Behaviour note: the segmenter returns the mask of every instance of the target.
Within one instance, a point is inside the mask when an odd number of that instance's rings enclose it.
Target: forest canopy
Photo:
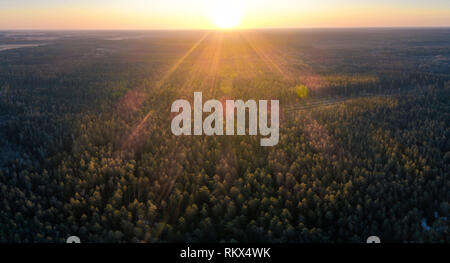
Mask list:
[[[112,32],[79,33],[39,46],[0,51],[0,242],[64,242],[68,236],[77,235],[84,242],[364,242],[367,237],[377,235],[385,242],[449,242],[448,223],[450,192],[450,35],[447,29],[405,31],[346,31],[330,34],[320,31],[277,31],[249,32],[245,35],[212,33],[203,38],[203,32],[147,32],[144,37],[110,40]],[[280,99],[280,140],[275,147],[260,147],[260,136],[174,136],[170,129],[171,115],[170,106],[175,99],[192,97],[193,91],[202,91],[205,99]],[[5,34],[0,33],[0,40],[7,41]]]

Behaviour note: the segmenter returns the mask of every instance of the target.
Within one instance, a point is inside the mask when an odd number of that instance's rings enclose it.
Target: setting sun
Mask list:
[[[225,0],[213,0],[208,5],[208,13],[213,24],[217,27],[223,29],[227,29],[234,28],[240,25],[241,23],[244,11],[243,3],[239,1],[233,0],[223,1]]]

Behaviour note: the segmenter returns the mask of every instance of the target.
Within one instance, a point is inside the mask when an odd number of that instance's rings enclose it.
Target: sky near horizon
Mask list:
[[[450,26],[450,0],[444,0],[324,0],[320,1],[302,0],[143,0],[0,0],[0,29],[208,29],[220,27],[253,28],[329,27],[417,27]]]

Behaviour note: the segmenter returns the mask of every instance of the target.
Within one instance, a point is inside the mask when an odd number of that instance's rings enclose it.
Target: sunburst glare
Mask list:
[[[212,1],[208,1],[207,6],[207,12],[212,22],[217,28],[224,29],[229,29],[238,27],[241,23],[243,18],[244,12],[244,5],[243,1],[231,0],[223,1],[225,0],[214,0]]]

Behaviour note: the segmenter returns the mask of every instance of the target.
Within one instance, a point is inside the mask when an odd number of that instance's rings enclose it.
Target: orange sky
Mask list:
[[[450,1],[436,0],[423,1],[413,0],[399,0],[395,2],[383,0],[362,1],[350,0],[324,0],[319,3],[303,0],[258,0],[225,1],[211,0],[108,0],[69,0],[65,1],[53,0],[1,0],[0,5],[0,29],[209,29],[218,27],[218,15],[223,20],[234,15],[232,10],[241,9],[242,14],[238,28],[269,28],[302,27],[392,27],[399,26],[403,27],[414,26],[450,26]],[[219,6],[218,10],[228,10],[227,13],[219,14],[212,12],[210,6],[212,2]],[[221,8],[228,3],[233,4]]]

